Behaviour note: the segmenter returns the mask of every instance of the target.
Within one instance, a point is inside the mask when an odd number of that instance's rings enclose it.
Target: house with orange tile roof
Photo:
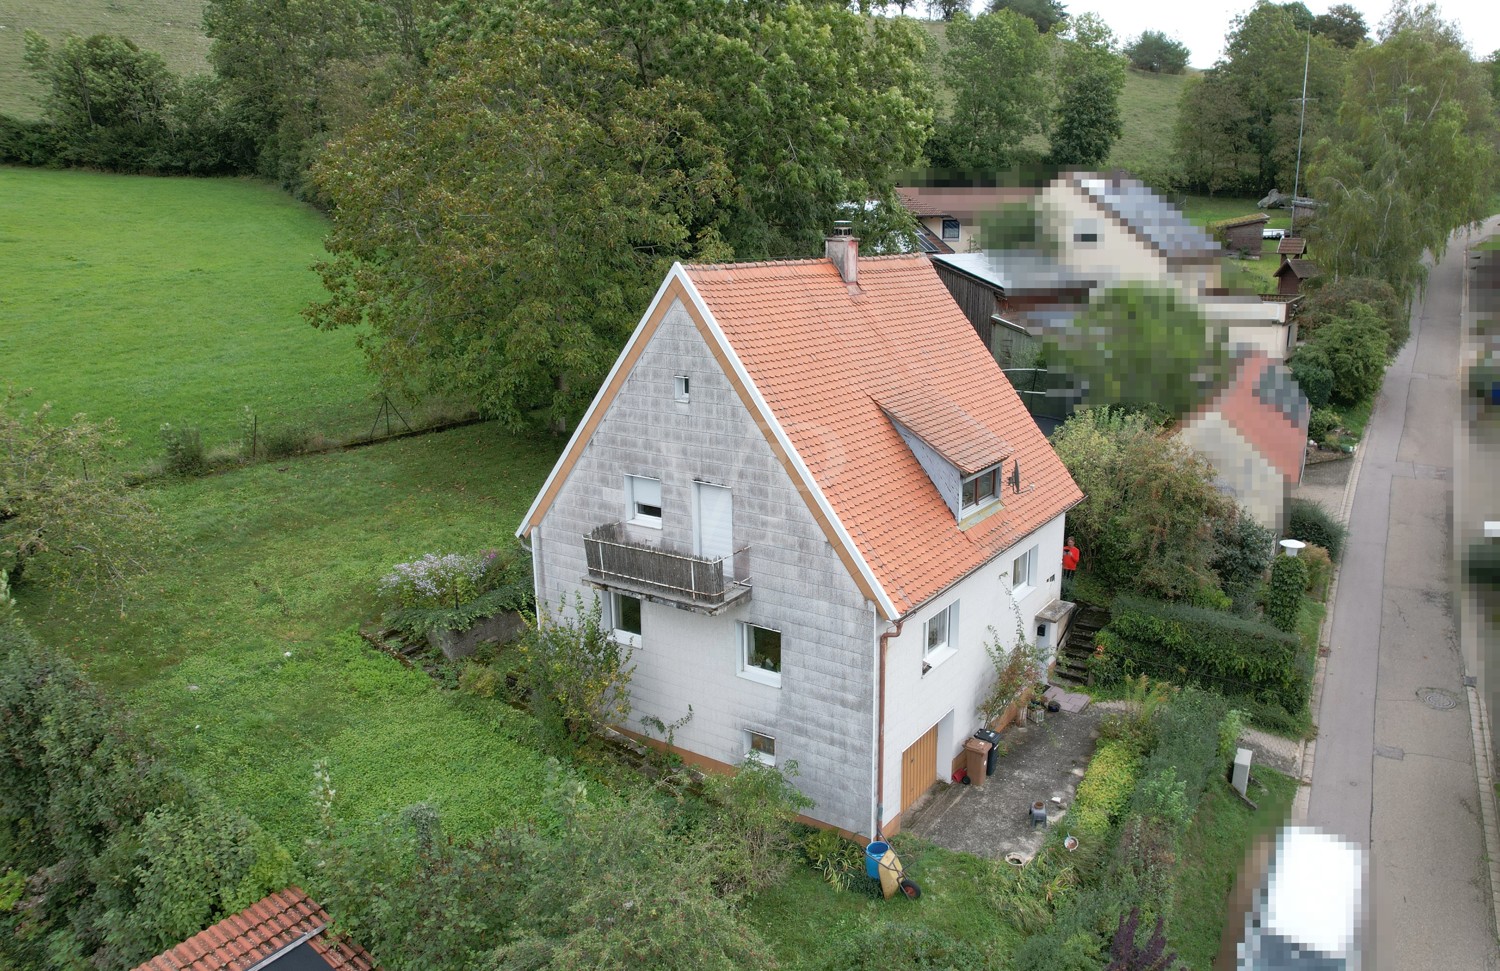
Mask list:
[[[980,719],[975,709],[995,676],[984,645],[993,636],[1010,646],[1022,630],[1049,647],[1066,612],[1059,602],[1064,515],[1082,495],[923,254],[859,258],[855,238],[835,234],[823,259],[672,267],[516,533],[532,549],[537,598],[554,609],[577,594],[599,598],[617,639],[633,647],[632,713],[621,729],[642,737],[691,715],[674,733],[675,750],[700,767],[727,772],[747,758],[800,767],[794,783],[814,802],[810,819],[855,834],[893,833],[907,810],[937,781],[948,779]]]
[[[902,203],[915,218],[919,227],[919,246],[923,252],[948,254],[970,252],[979,249],[979,231],[981,218],[999,211],[1006,205],[1030,201],[1037,194],[1035,189],[1022,187],[942,186],[917,185],[896,187],[896,193]]]
[[[1239,353],[1230,382],[1199,412],[1180,423],[1179,438],[1213,462],[1218,488],[1235,497],[1256,521],[1280,533],[1285,523],[1285,508],[1292,488],[1301,482],[1307,452],[1310,405],[1288,370],[1260,352]]]
[[[134,971],[314,971],[377,971],[371,956],[360,947],[329,933],[330,916],[299,888],[293,886],[266,897],[237,914],[227,918],[136,967]]]

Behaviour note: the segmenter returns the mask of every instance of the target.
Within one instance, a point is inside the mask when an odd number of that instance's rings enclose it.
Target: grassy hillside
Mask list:
[[[316,332],[298,313],[324,291],[309,265],[322,255],[323,217],[270,186],[243,180],[162,179],[81,172],[0,168],[0,263],[10,269],[0,324],[0,373],[20,387],[35,389],[33,402],[52,401],[59,413],[116,417],[139,458],[157,454],[160,424],[198,425],[209,447],[239,439],[241,410],[248,405],[259,415],[261,432],[300,423],[331,434],[368,426],[376,410],[370,399],[374,386],[351,332]]]
[[[23,57],[23,32],[33,30],[53,41],[69,33],[85,36],[101,33],[124,35],[142,48],[160,53],[172,69],[181,73],[207,70],[208,39],[201,31],[203,0],[9,0],[0,7],[0,112],[30,119],[38,114],[42,90],[26,72]]]
[[[1177,106],[1188,77],[1197,72],[1191,70],[1185,75],[1158,75],[1127,69],[1125,86],[1120,100],[1125,132],[1115,145],[1108,161],[1108,166],[1143,172],[1158,172],[1170,166],[1173,131],[1177,114]],[[946,22],[919,20],[929,39],[929,67],[937,81],[936,92],[940,114],[948,112],[952,103],[952,92],[943,81],[942,56],[947,49]],[[1047,141],[1039,136],[1027,140],[1027,146],[1040,151],[1046,151]]]
[[[1121,108],[1124,133],[1114,145],[1107,166],[1142,172],[1162,171],[1171,165],[1173,131],[1176,120],[1178,102],[1189,75],[1158,75],[1127,69],[1125,87],[1121,97]]]

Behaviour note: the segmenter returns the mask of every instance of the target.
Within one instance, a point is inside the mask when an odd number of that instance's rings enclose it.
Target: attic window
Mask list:
[[[960,220],[952,218],[943,218],[941,228],[942,240],[957,240],[960,236]]]
[[[679,375],[674,377],[674,397],[677,402],[688,402],[690,399],[690,381],[688,376]]]
[[[1076,222],[1073,229],[1073,240],[1075,244],[1093,245],[1099,243],[1099,227],[1093,220]]]
[[[997,465],[963,480],[961,508],[964,514],[999,499],[999,466]]]

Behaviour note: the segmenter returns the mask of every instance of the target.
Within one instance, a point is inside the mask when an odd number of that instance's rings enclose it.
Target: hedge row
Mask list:
[[[1308,704],[1313,672],[1312,658],[1302,651],[1297,636],[1261,622],[1211,610],[1121,596],[1114,601],[1111,621],[1097,636],[1103,656],[1095,661],[1095,676],[1105,683],[1140,674],[1182,685],[1197,685],[1230,697],[1247,697],[1296,715]]]

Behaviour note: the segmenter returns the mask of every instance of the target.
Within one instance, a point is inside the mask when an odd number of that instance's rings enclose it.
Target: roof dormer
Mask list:
[[[897,391],[878,399],[877,403],[905,442],[961,526],[969,526],[1001,508],[1003,464],[1013,451],[1008,444],[956,404],[940,396]]]

